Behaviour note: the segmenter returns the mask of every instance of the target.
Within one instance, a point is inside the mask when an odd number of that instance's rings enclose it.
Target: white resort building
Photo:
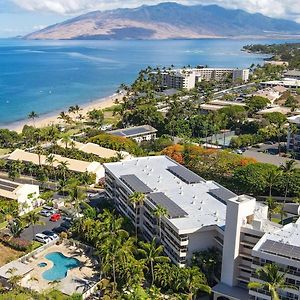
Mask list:
[[[184,89],[189,90],[195,88],[197,82],[214,80],[218,81],[226,79],[226,77],[230,77],[233,82],[239,79],[243,81],[243,82],[247,82],[249,78],[249,69],[222,68],[184,68],[182,69],[175,69],[164,71],[158,74],[161,76],[161,84],[163,88],[167,88]]]
[[[0,179],[0,197],[17,202],[19,211],[19,217],[31,211],[37,207],[41,206],[45,202],[39,198],[40,193],[39,192],[39,186],[30,184],[23,184],[7,180]]]
[[[214,300],[242,300],[247,299],[264,300],[270,300],[270,294],[264,290],[248,290],[247,285],[249,281],[257,280],[255,270],[266,263],[275,262],[287,273],[287,282],[300,285],[300,241],[300,224],[290,224],[283,227],[268,220],[268,207],[258,202],[255,198],[244,195],[239,196],[213,181],[207,181],[169,158],[165,156],[136,158],[129,161],[105,164],[107,195],[114,200],[117,209],[135,223],[135,207],[129,202],[129,196],[134,192],[141,192],[145,194],[144,204],[138,208],[137,225],[147,240],[157,237],[164,246],[165,252],[173,262],[180,266],[187,264],[195,251],[203,250],[213,246],[219,248],[223,254],[221,281],[213,288],[214,294]],[[299,290],[281,290],[282,299],[292,300],[299,299],[300,294]],[[167,209],[167,215],[163,217],[160,226],[154,211],[159,205]],[[273,240],[279,244],[274,245]]]

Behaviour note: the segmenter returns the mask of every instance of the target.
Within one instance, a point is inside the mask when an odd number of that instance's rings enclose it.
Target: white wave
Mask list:
[[[117,61],[110,59],[99,57],[87,55],[77,52],[63,52],[63,53],[72,57],[73,57],[86,60],[99,62],[106,63],[118,63]]]
[[[12,51],[16,52],[29,53],[47,53],[46,51],[38,50],[24,49],[17,49]]]

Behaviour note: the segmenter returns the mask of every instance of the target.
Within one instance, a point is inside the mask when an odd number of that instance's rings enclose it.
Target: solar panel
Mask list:
[[[139,126],[141,127],[135,127],[122,129],[108,132],[108,133],[119,136],[133,136],[146,133],[156,132],[156,129],[146,126],[148,127]]]
[[[218,187],[220,188],[210,190],[209,193],[210,194],[217,199],[223,203],[226,204],[226,200],[227,202],[229,199],[237,197],[237,195],[229,190],[223,187]]]
[[[124,175],[119,178],[129,187],[129,188],[135,192],[139,192],[147,194],[152,192],[152,189],[150,188],[137,177],[133,174],[128,174],[130,175]]]
[[[127,136],[129,136],[141,134],[149,132],[149,130],[143,127],[138,127],[140,128],[132,128],[126,129],[122,131],[124,135],[125,134]]]
[[[292,259],[300,260],[300,247],[287,244],[275,241],[267,240],[261,245],[260,249],[261,251],[280,256],[287,257],[288,257]]]
[[[168,216],[171,218],[179,218],[187,216],[188,214],[174,202],[162,192],[158,192],[156,193],[152,193],[148,195],[147,196],[147,197],[155,206],[160,205],[166,209],[167,209],[168,213]]]
[[[186,183],[189,184],[204,182],[206,181],[198,175],[186,168],[180,165],[176,165],[178,166],[172,166],[167,168],[167,170],[177,177],[179,178]]]

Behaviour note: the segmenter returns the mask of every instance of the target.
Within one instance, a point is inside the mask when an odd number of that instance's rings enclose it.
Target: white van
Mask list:
[[[40,233],[39,233],[35,235],[35,240],[37,241],[45,244],[50,242],[51,240],[47,235]]]

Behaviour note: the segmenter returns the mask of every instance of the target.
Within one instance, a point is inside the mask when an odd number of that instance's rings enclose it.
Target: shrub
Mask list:
[[[5,234],[1,234],[0,237],[0,242],[1,242],[5,245],[12,248],[13,249],[19,251],[26,251],[30,248],[31,244],[29,241],[18,238],[11,237],[10,235]]]

